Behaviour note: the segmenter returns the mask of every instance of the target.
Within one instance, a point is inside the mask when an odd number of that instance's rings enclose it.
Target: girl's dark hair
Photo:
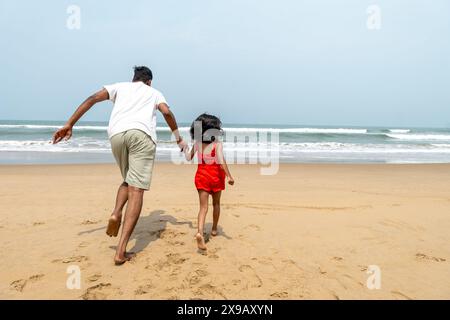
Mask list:
[[[191,138],[196,141],[201,141],[199,136],[201,132],[201,139],[202,143],[211,143],[215,141],[217,137],[223,134],[222,128],[222,124],[219,118],[213,115],[207,114],[208,113],[203,113],[195,119],[191,126],[190,131]]]

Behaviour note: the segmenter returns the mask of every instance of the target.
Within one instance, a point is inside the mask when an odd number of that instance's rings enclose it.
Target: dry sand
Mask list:
[[[105,226],[113,206],[116,189],[121,181],[119,172],[115,165],[0,166],[0,252],[1,258],[0,299],[36,299],[40,298],[77,299],[223,299],[381,299],[450,299],[450,165],[367,165],[291,164],[281,165],[278,175],[261,177],[258,166],[230,166],[237,183],[223,194],[220,236],[209,240],[206,256],[197,252],[194,240],[197,210],[197,194],[193,184],[195,165],[176,166],[157,162],[151,191],[146,193],[143,212],[128,248],[139,253],[134,261],[119,267],[113,265],[113,255],[117,239],[105,236]],[[381,270],[381,290],[369,290],[366,285],[368,265],[378,265]],[[81,289],[66,289],[67,267],[75,264],[81,268]],[[208,232],[211,225],[211,211],[207,219]]]

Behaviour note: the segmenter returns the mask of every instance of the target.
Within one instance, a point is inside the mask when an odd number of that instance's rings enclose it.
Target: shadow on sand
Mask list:
[[[191,221],[180,221],[171,215],[167,214],[162,210],[156,210],[145,216],[141,216],[137,224],[136,228],[131,236],[130,240],[136,240],[135,245],[129,250],[135,252],[139,252],[143,250],[152,242],[156,240],[160,237],[161,233],[165,231],[168,223],[175,225],[188,225],[190,229],[195,229]]]
[[[160,238],[161,233],[165,231],[168,223],[175,225],[188,225],[190,229],[196,229],[191,221],[180,221],[171,215],[166,214],[164,210],[154,210],[149,215],[140,217],[138,221],[135,229],[130,238],[130,241],[136,240],[135,244],[129,251],[136,253],[142,251],[154,241]],[[210,232],[212,227],[212,223],[205,223],[205,240],[207,243],[210,239]],[[78,235],[87,234],[106,229],[106,226],[98,228],[92,229],[80,232]],[[218,237],[224,237],[228,240],[233,239],[225,233],[220,225],[218,227]],[[117,246],[110,246],[110,248],[115,250]]]

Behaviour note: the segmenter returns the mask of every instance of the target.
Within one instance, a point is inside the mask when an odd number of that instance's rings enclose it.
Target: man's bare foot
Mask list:
[[[121,265],[128,261],[129,261],[137,255],[133,252],[126,252],[123,257],[115,257],[114,260],[115,265]]]
[[[214,230],[214,228],[211,232],[211,236],[217,236],[218,234],[217,230]]]
[[[195,237],[197,241],[198,248],[201,250],[205,250],[207,249],[204,238],[200,233],[197,233]]]
[[[114,215],[112,215],[109,220],[106,232],[107,235],[111,237],[116,237],[118,234],[120,228],[121,222],[121,217],[118,217]]]

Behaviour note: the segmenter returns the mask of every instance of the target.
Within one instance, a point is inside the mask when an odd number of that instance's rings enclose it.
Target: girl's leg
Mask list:
[[[196,234],[196,238],[198,246],[199,249],[204,250],[206,249],[206,245],[204,240],[203,233],[206,215],[208,210],[208,203],[209,193],[203,190],[198,190],[200,207],[199,209],[198,218],[198,233]]]
[[[211,234],[212,236],[216,236],[217,235],[217,231],[218,223],[220,215],[220,205],[221,191],[219,191],[217,192],[212,194],[213,204],[213,224]]]

